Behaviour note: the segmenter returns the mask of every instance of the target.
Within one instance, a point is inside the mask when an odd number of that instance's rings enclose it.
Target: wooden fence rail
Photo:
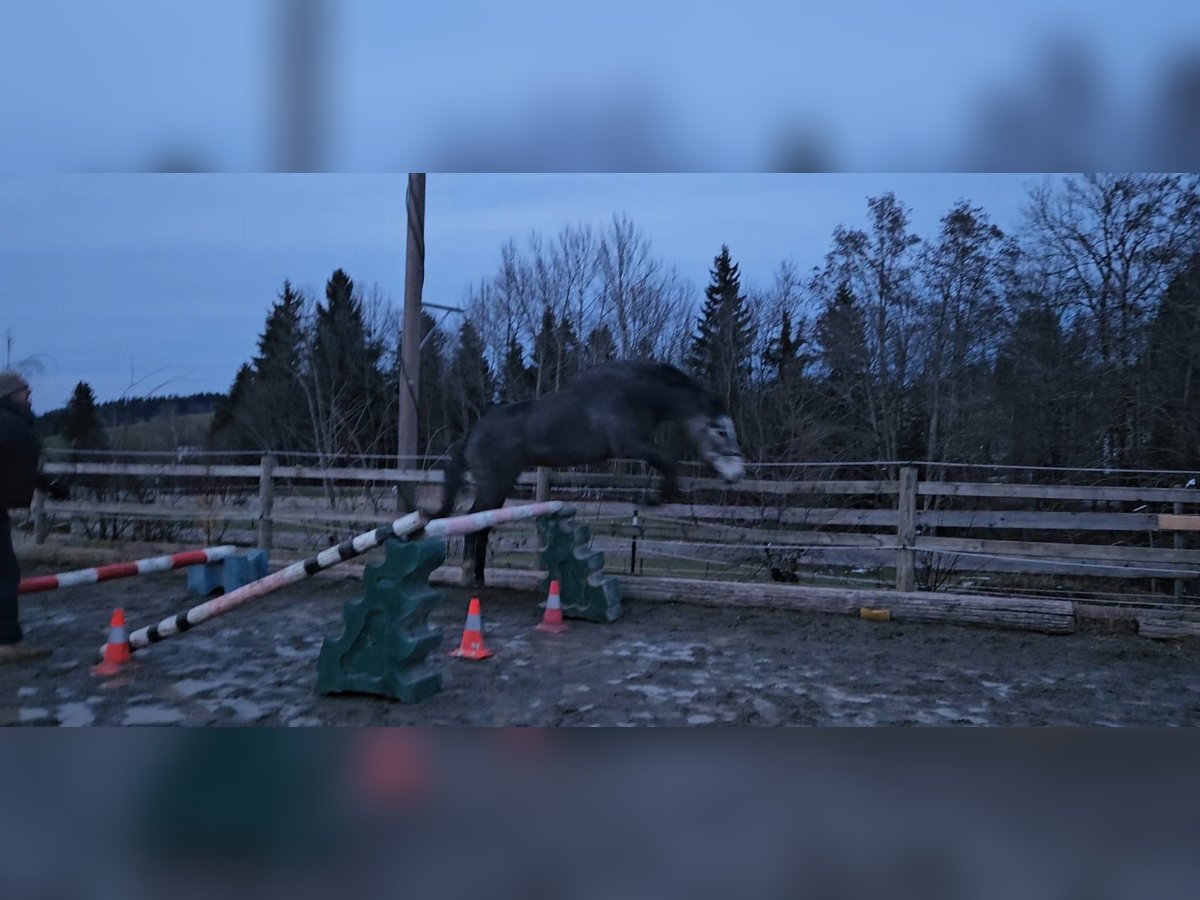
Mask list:
[[[1183,488],[920,480],[917,467],[904,466],[896,479],[749,479],[731,486],[706,478],[681,478],[680,487],[694,502],[648,507],[632,497],[651,483],[647,475],[535,471],[523,473],[518,486],[529,499],[551,496],[571,504],[605,549],[618,557],[636,541],[639,559],[699,555],[715,564],[756,566],[783,580],[810,567],[865,567],[891,573],[900,592],[932,587],[929,572],[954,568],[961,576],[989,572],[1087,576],[1111,579],[1165,579],[1181,597],[1200,575],[1200,491]],[[53,501],[37,495],[31,513],[35,538],[40,541],[57,525],[98,520],[225,524],[247,542],[270,548],[300,527],[322,533],[395,518],[398,486],[412,486],[421,506],[434,507],[442,478],[440,470],[350,468],[332,469],[280,464],[269,454],[257,465],[156,464],[145,462],[46,462],[43,470],[77,485],[72,501]],[[529,535],[515,534],[503,540],[527,552]]]

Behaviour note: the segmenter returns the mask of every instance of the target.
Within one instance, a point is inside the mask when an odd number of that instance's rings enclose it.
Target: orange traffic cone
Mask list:
[[[460,646],[457,650],[452,651],[450,655],[462,658],[477,660],[486,659],[494,654],[484,646],[481,625],[480,600],[476,597],[472,597],[470,601],[467,618]]]
[[[567,630],[568,626],[564,623],[561,609],[559,584],[558,580],[550,580],[548,598],[546,602],[543,621],[536,626],[536,630],[553,633],[561,633]]]
[[[131,649],[126,629],[123,609],[118,608],[113,612],[110,625],[110,635],[103,654],[103,661],[96,666],[92,667],[92,673],[102,675],[112,675],[119,671],[122,667],[132,661]]]

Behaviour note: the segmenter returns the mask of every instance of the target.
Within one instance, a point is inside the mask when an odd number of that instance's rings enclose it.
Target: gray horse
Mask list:
[[[731,417],[717,398],[692,378],[671,365],[646,361],[621,360],[602,365],[578,376],[563,389],[535,400],[507,404],[490,410],[449,451],[440,516],[449,515],[468,471],[477,486],[471,512],[501,507],[523,469],[535,466],[558,467],[592,464],[616,458],[642,459],[662,475],[659,494],[647,499],[654,504],[676,497],[678,460],[654,445],[654,432],[665,423],[679,424],[700,458],[729,484],[746,474]],[[488,533],[485,529],[473,538],[475,584],[483,585]]]

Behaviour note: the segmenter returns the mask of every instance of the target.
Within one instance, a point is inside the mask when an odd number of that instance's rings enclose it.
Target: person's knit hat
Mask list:
[[[0,373],[0,399],[5,398],[19,391],[25,390],[29,390],[29,384],[19,373],[12,371],[4,371]]]

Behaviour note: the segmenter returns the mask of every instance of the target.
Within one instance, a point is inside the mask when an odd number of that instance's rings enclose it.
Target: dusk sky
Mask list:
[[[378,0],[220,0],[186,5],[127,0],[93,5],[44,0],[5,11],[12,39],[0,59],[0,335],[11,360],[30,360],[38,412],[61,406],[79,380],[90,382],[102,402],[124,394],[224,391],[249,356],[284,278],[318,296],[335,267],[400,304],[403,295],[405,171],[453,172],[884,172],[895,170],[933,174],[429,175],[426,301],[454,305],[497,268],[502,243],[583,222],[602,230],[614,214],[628,214],[662,258],[701,291],[720,245],[727,242],[749,288],[765,288],[784,259],[804,272],[822,261],[834,226],[863,224],[867,197],[891,190],[912,209],[914,231],[925,236],[960,197],[984,207],[1003,228],[1017,227],[1029,177],[1019,174],[938,174],[963,170],[1194,171],[1200,140],[1200,13],[1185,4],[1146,0],[1133,13],[1112,4],[1017,2],[990,7],[921,0],[895,7],[847,3],[818,8],[698,2],[686,9],[617,0],[595,9],[558,3],[396,5]],[[393,174],[274,175],[273,171]],[[254,174],[148,175],[162,171]]]
[[[597,5],[549,2],[397,4],[378,0],[213,0],[190,4],[113,0],[101,4],[42,0],[5,5],[7,40],[0,62],[0,172],[113,171],[775,171],[1185,170],[1196,167],[1198,112],[1195,96],[1200,7],[1171,0],[1141,0],[1135,7],[1075,0],[1050,4],[1027,0],[988,4],[919,0],[898,4],[795,4],[693,0],[685,6],[616,0]],[[286,150],[292,101],[310,118],[312,148]]]
[[[375,287],[399,309],[403,301],[406,176],[402,175],[125,175],[0,176],[0,334],[11,343],[11,361],[30,360],[35,412],[63,406],[78,381],[89,382],[101,402],[133,395],[227,391],[239,365],[253,355],[265,318],[285,279],[321,298],[326,280],[339,266],[366,292]],[[629,175],[430,175],[427,184],[427,246],[425,302],[463,306],[469,288],[498,271],[501,246],[511,238],[521,245],[532,231],[552,239],[564,226],[588,222],[600,231],[618,214],[626,214],[649,238],[654,252],[694,285],[698,301],[720,246],[728,243],[748,289],[769,288],[780,262],[791,260],[802,274],[821,263],[835,225],[864,226],[867,198],[890,190],[912,208],[912,229],[922,236],[933,235],[940,219],[960,197],[982,207],[1006,230],[1019,226],[1027,186],[1043,176],[1014,174],[861,175],[701,174]]]

